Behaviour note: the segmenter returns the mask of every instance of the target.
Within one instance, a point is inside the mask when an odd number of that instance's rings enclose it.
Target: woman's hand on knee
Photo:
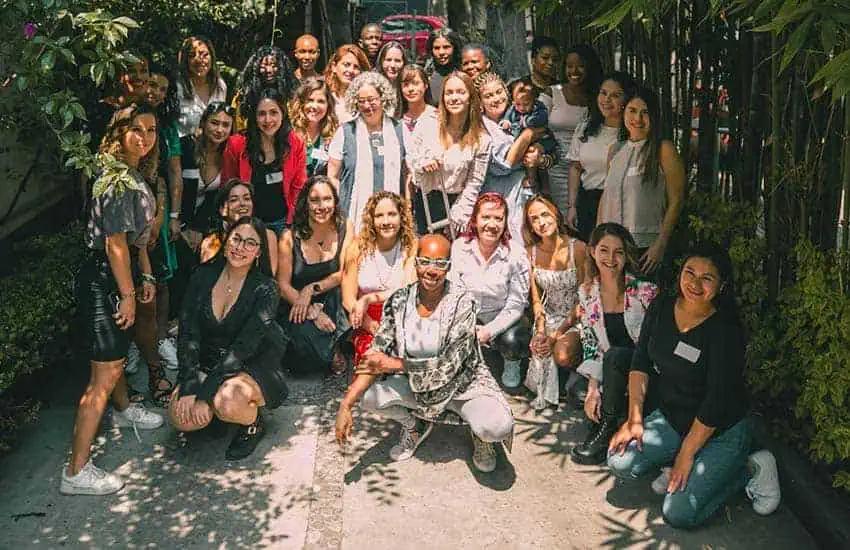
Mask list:
[[[202,426],[207,424],[212,421],[213,415],[212,409],[206,401],[197,401],[197,399],[192,409],[192,422],[196,425]]]
[[[609,454],[616,454],[624,455],[627,448],[632,441],[636,442],[638,450],[642,451],[642,440],[644,429],[642,422],[638,421],[626,421],[620,428],[611,439],[609,443]]]
[[[552,351],[552,340],[541,331],[536,333],[529,344],[529,348],[533,355],[543,357],[548,357]]]
[[[594,422],[598,423],[600,421],[601,405],[601,393],[598,388],[599,387],[591,384],[588,388],[584,403],[584,410],[588,418]]]
[[[667,493],[673,493],[678,490],[684,492],[686,488],[688,479],[695,459],[694,455],[683,450],[680,450],[676,457],[674,464],[670,473],[670,479],[667,488]]]

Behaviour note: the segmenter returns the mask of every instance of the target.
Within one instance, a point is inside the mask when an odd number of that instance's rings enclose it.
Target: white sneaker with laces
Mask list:
[[[170,338],[166,338],[158,341],[158,353],[163,362],[164,367],[171,370],[177,370],[178,368],[177,348],[174,339]]]
[[[63,464],[60,485],[60,493],[67,495],[94,495],[98,496],[107,495],[117,492],[124,486],[124,482],[119,476],[105,471],[98,468],[89,460],[77,475],[69,476],[67,472],[68,468],[67,464]]]
[[[775,511],[781,501],[781,491],[778,478],[778,472],[775,458],[770,451],[764,449],[751,454],[748,458],[747,466],[752,476],[745,489],[746,494],[752,501],[753,510],[760,515],[768,515]]]
[[[139,370],[140,366],[143,362],[140,351],[135,342],[132,342],[130,345],[124,367],[126,374],[136,374]]]
[[[399,442],[390,449],[390,456],[393,461],[404,461],[410,459],[421,444],[430,434],[434,427],[434,423],[427,423],[424,431],[421,430],[419,421],[417,421],[411,429],[406,428],[402,425]]]
[[[657,495],[664,495],[666,494],[670,479],[670,476],[672,468],[668,467],[663,467],[661,473],[651,484],[651,488],[653,492]]]
[[[497,458],[494,444],[485,442],[472,433],[473,447],[473,464],[478,471],[484,473],[489,473],[495,470],[497,462]]]
[[[521,382],[521,362],[517,360],[505,360],[502,376],[502,384],[507,388],[515,388],[520,386]]]
[[[148,430],[155,429],[163,425],[164,421],[163,416],[157,413],[146,410],[144,406],[140,403],[132,403],[127,408],[122,411],[114,410],[112,416],[114,425],[118,427],[131,427]]]

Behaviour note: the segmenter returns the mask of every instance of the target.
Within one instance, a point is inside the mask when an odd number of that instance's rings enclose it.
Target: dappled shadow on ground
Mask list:
[[[523,442],[533,444],[537,449],[536,456],[546,456],[557,460],[561,468],[565,468],[571,449],[583,441],[587,433],[587,425],[583,411],[572,409],[562,404],[557,411],[551,407],[540,412],[536,412],[528,406],[527,400],[517,399],[519,403],[519,413],[516,418],[516,442]]]
[[[290,521],[291,516],[301,515],[303,520],[313,498],[310,475],[300,479],[282,471],[282,456],[300,451],[288,449],[290,440],[300,429],[299,422],[287,422],[269,415],[267,435],[253,455],[238,464],[224,461],[224,451],[230,440],[229,436],[213,440],[201,433],[186,435],[176,433],[168,427],[140,434],[149,443],[138,444],[132,432],[106,428],[98,439],[94,454],[95,462],[108,471],[115,471],[124,477],[127,485],[118,494],[105,497],[68,497],[58,494],[58,481],[63,453],[52,451],[40,469],[47,475],[32,489],[27,501],[28,508],[48,510],[46,516],[37,522],[15,524],[11,539],[15,547],[148,548],[267,548],[300,547],[304,527]]]

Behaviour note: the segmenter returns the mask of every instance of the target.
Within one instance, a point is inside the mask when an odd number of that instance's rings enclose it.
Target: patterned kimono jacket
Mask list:
[[[602,361],[604,353],[608,351],[610,345],[604,323],[603,309],[600,294],[600,284],[598,279],[592,282],[589,291],[583,285],[579,285],[579,312],[581,323],[581,339],[583,351],[583,361],[576,370],[586,377],[602,381]],[[649,306],[658,293],[658,287],[651,282],[639,280],[627,272],[625,278],[625,288],[624,323],[627,331],[632,340],[637,343],[644,317]]]
[[[440,317],[439,352],[436,358],[410,358],[405,351],[405,331],[404,320],[406,312],[417,306],[418,282],[413,283],[394,292],[384,304],[383,316],[370,349],[403,359],[407,376],[418,406],[412,413],[417,417],[427,421],[451,424],[465,424],[458,414],[446,409],[453,399],[466,399],[486,395],[498,399],[509,412],[511,410],[483,358],[475,331],[478,307],[472,295],[458,285],[446,281],[446,291],[436,312]]]

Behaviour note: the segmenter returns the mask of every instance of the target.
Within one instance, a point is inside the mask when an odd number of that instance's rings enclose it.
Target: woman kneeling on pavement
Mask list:
[[[178,386],[172,397],[168,412],[172,423],[179,431],[193,431],[206,427],[214,418],[241,426],[224,455],[229,460],[239,460],[251,454],[265,433],[265,427],[260,407],[276,408],[288,394],[281,365],[287,341],[286,335],[275,321],[279,300],[277,285],[272,277],[264,224],[257,218],[245,216],[232,225],[226,236],[222,253],[212,261],[199,267],[190,281],[180,318]]]
[[[744,330],[739,319],[733,288],[731,260],[726,252],[716,246],[704,245],[687,255],[680,272],[677,296],[657,298],[647,313],[632,363],[628,386],[628,419],[610,441],[608,464],[614,474],[622,478],[638,478],[657,468],[672,464],[672,469],[665,468],[652,485],[654,492],[665,495],[662,511],[665,521],[675,528],[692,528],[704,523],[738,490],[745,488],[756,512],[763,515],[771,514],[779,504],[780,492],[775,460],[768,450],[749,455],[753,429],[748,414],[748,398],[743,377],[745,358]],[[650,388],[656,393],[658,408],[643,407]]]
[[[391,448],[390,457],[397,461],[409,459],[431,432],[435,422],[454,424],[469,423],[473,437],[473,464],[480,472],[492,472],[496,466],[495,442],[505,441],[510,446],[514,423],[510,408],[482,357],[476,334],[477,306],[474,296],[460,286],[445,280],[450,264],[450,243],[442,235],[426,235],[420,241],[415,262],[418,281],[393,293],[385,304],[383,317],[371,347],[355,368],[355,377],[340,406],[336,422],[336,435],[341,444],[350,437],[353,424],[351,409],[362,395],[364,408],[398,421],[402,426],[399,443]]]
[[[530,281],[530,264],[526,253],[521,244],[511,242],[507,227],[508,209],[503,196],[497,193],[488,192],[481,195],[475,203],[467,230],[454,243],[452,249],[452,268],[448,278],[463,286],[474,296],[479,305],[476,334],[481,345],[492,345],[502,356],[504,363],[502,382],[507,392],[516,393],[521,391],[520,361],[528,355],[531,329],[523,313],[528,304]]]
[[[584,360],[578,368],[578,372],[589,379],[587,394],[584,400],[584,410],[589,419],[595,423],[583,443],[573,448],[571,455],[574,461],[581,464],[599,464],[604,462],[609,439],[616,431],[625,407],[629,368],[646,311],[658,292],[656,285],[636,278],[638,254],[632,236],[623,226],[613,223],[600,224],[592,233],[589,244],[590,250],[586,281],[579,287],[578,316],[581,320]]]
[[[148,303],[155,299],[156,288],[147,249],[156,203],[146,180],[154,179],[158,166],[157,119],[151,107],[132,104],[113,115],[99,149],[98,162],[101,169],[93,186],[86,238],[89,255],[78,276],[76,285],[77,301],[88,339],[92,377],[80,401],[75,421],[70,464],[63,466],[60,487],[62,494],[106,495],[119,491],[124,483],[118,476],[100,470],[90,461],[90,449],[108,400],[114,403],[113,421],[116,426],[152,429],[162,426],[163,418],[129,401],[128,388],[123,369],[133,332],[137,302]]]

